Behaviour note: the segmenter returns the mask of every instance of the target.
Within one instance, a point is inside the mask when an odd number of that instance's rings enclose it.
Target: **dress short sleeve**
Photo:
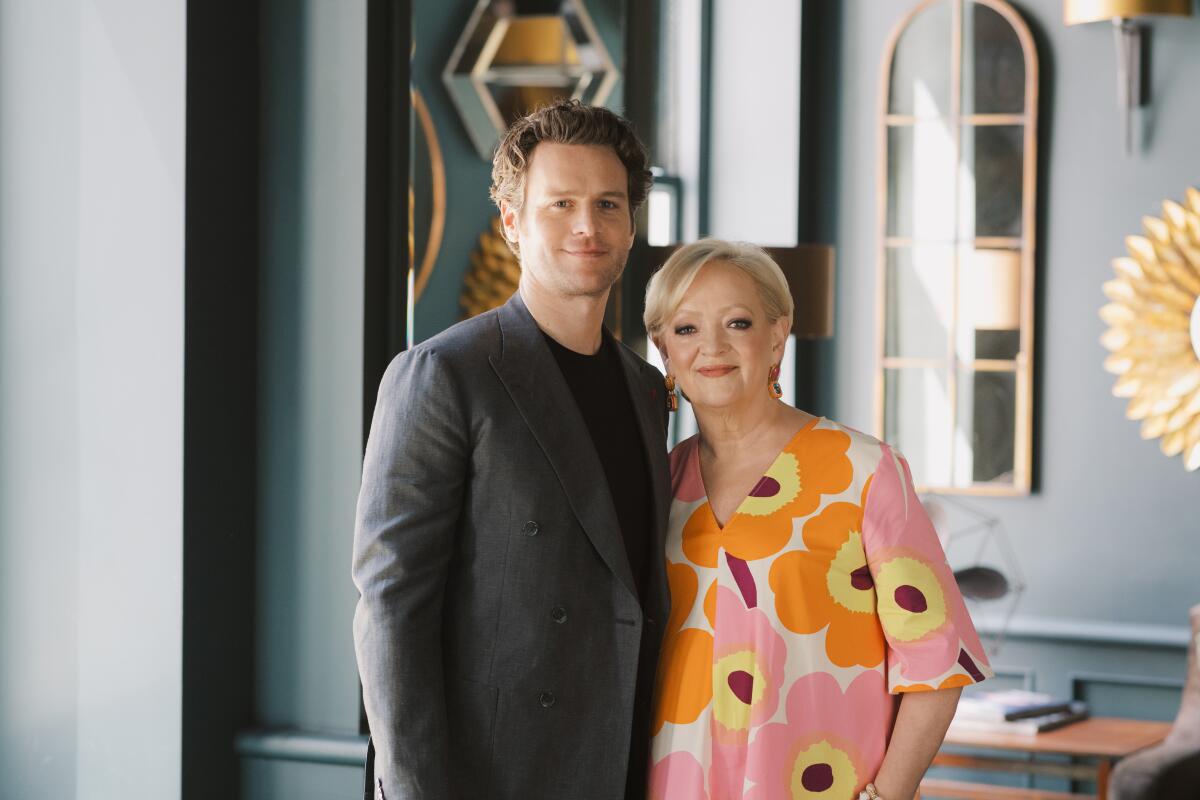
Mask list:
[[[877,612],[887,644],[886,671],[888,692],[897,693],[966,686],[994,676],[932,523],[916,495],[909,467],[903,456],[886,445],[881,445],[881,456],[868,490],[863,517],[863,544],[876,592]]]

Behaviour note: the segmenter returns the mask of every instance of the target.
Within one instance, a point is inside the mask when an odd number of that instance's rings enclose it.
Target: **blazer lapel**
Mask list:
[[[640,431],[648,470],[651,476],[654,508],[652,532],[655,538],[650,544],[650,562],[656,575],[661,575],[663,580],[654,580],[650,584],[656,591],[659,607],[664,609],[669,602],[669,588],[665,579],[665,551],[670,505],[670,491],[669,470],[663,412],[666,401],[664,387],[646,387],[641,376],[643,363],[638,355],[622,344],[618,343],[628,388]],[[650,598],[644,598],[647,605]]]
[[[502,341],[500,355],[490,357],[493,368],[558,476],[572,509],[597,552],[610,569],[636,598],[637,593],[616,514],[603,469],[583,419],[542,334],[517,292],[498,312]]]

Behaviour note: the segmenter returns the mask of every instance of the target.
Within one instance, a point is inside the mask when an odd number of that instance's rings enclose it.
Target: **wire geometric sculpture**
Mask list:
[[[1000,651],[1026,586],[1019,562],[999,518],[981,511],[953,496],[939,495],[935,497],[923,497],[922,502],[937,530],[949,563],[964,599],[973,604],[1007,599],[1007,605],[989,651],[993,657]],[[975,552],[960,562],[965,565],[955,568],[951,553],[967,549],[973,543]],[[1000,567],[990,565],[984,561],[990,556],[998,560]]]

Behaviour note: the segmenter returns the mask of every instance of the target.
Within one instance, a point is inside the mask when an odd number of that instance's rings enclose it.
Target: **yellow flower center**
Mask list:
[[[738,513],[759,517],[767,516],[782,508],[797,497],[801,492],[800,471],[799,462],[795,456],[785,451],[781,453],[739,508]]]
[[[713,713],[718,722],[731,730],[744,730],[749,727],[752,708],[761,700],[766,688],[766,676],[760,667],[752,650],[742,650],[725,656],[717,661],[713,670]]]
[[[930,567],[921,561],[908,557],[897,557],[883,564],[875,578],[880,621],[886,633],[899,641],[914,641],[941,627],[947,620],[945,597],[940,582]]]
[[[846,541],[837,551],[826,574],[827,588],[834,601],[849,611],[859,613],[870,613],[875,610],[876,602],[874,583],[869,571],[860,532],[852,531]]]
[[[803,800],[807,798],[818,798],[822,800],[851,798],[858,783],[858,777],[853,762],[846,753],[824,740],[812,745],[799,754],[793,765],[789,788],[793,800]]]

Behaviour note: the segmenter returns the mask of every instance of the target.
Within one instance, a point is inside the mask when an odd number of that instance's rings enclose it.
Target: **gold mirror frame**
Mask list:
[[[955,494],[1026,496],[1031,490],[1032,454],[1033,307],[1034,289],[1037,140],[1038,64],[1035,44],[1028,26],[1013,7],[1002,0],[926,0],[911,10],[891,32],[882,61],[879,103],[877,205],[879,245],[877,267],[877,351],[874,404],[876,433],[904,450],[904,446],[887,427],[888,412],[887,370],[893,370],[897,384],[904,369],[922,369],[944,377],[949,429],[934,438],[928,429],[921,433],[927,453],[938,439],[944,440],[951,482],[935,482],[920,474],[913,475],[919,491]],[[930,121],[939,121],[952,128],[954,185],[954,224],[949,242],[889,236],[889,205],[893,199],[889,158],[889,131]],[[889,309],[888,252],[893,249],[899,257],[906,245],[911,253],[920,245],[944,245],[949,255],[949,318],[946,354],[935,358],[914,358],[888,354]],[[1013,237],[980,237],[972,226],[970,237],[963,238],[961,225],[964,164],[963,130],[1002,125],[1023,126],[1020,235]],[[962,319],[963,245],[970,246],[975,256],[1002,252],[1019,255],[1019,282],[1015,288],[1019,337],[1014,359],[959,359],[959,329]],[[1011,480],[955,482],[959,429],[959,371],[965,369],[974,377],[984,373],[1014,372],[1014,407]],[[964,4],[969,2],[996,12],[1011,26],[1020,44],[1024,61],[1024,101],[1021,113],[963,113]],[[912,23],[932,8],[950,3],[949,112],[930,117],[891,114],[892,84],[898,45]]]
[[[440,142],[432,117],[421,92],[414,86],[410,93],[413,109],[421,131],[420,139],[423,143],[429,164],[430,180],[430,222],[419,267],[413,278],[412,301],[413,305],[419,300],[432,274],[439,254],[444,233],[447,207],[445,165]],[[416,245],[414,233],[414,210],[417,204],[416,193],[410,181],[409,227],[409,265],[416,265]]]

